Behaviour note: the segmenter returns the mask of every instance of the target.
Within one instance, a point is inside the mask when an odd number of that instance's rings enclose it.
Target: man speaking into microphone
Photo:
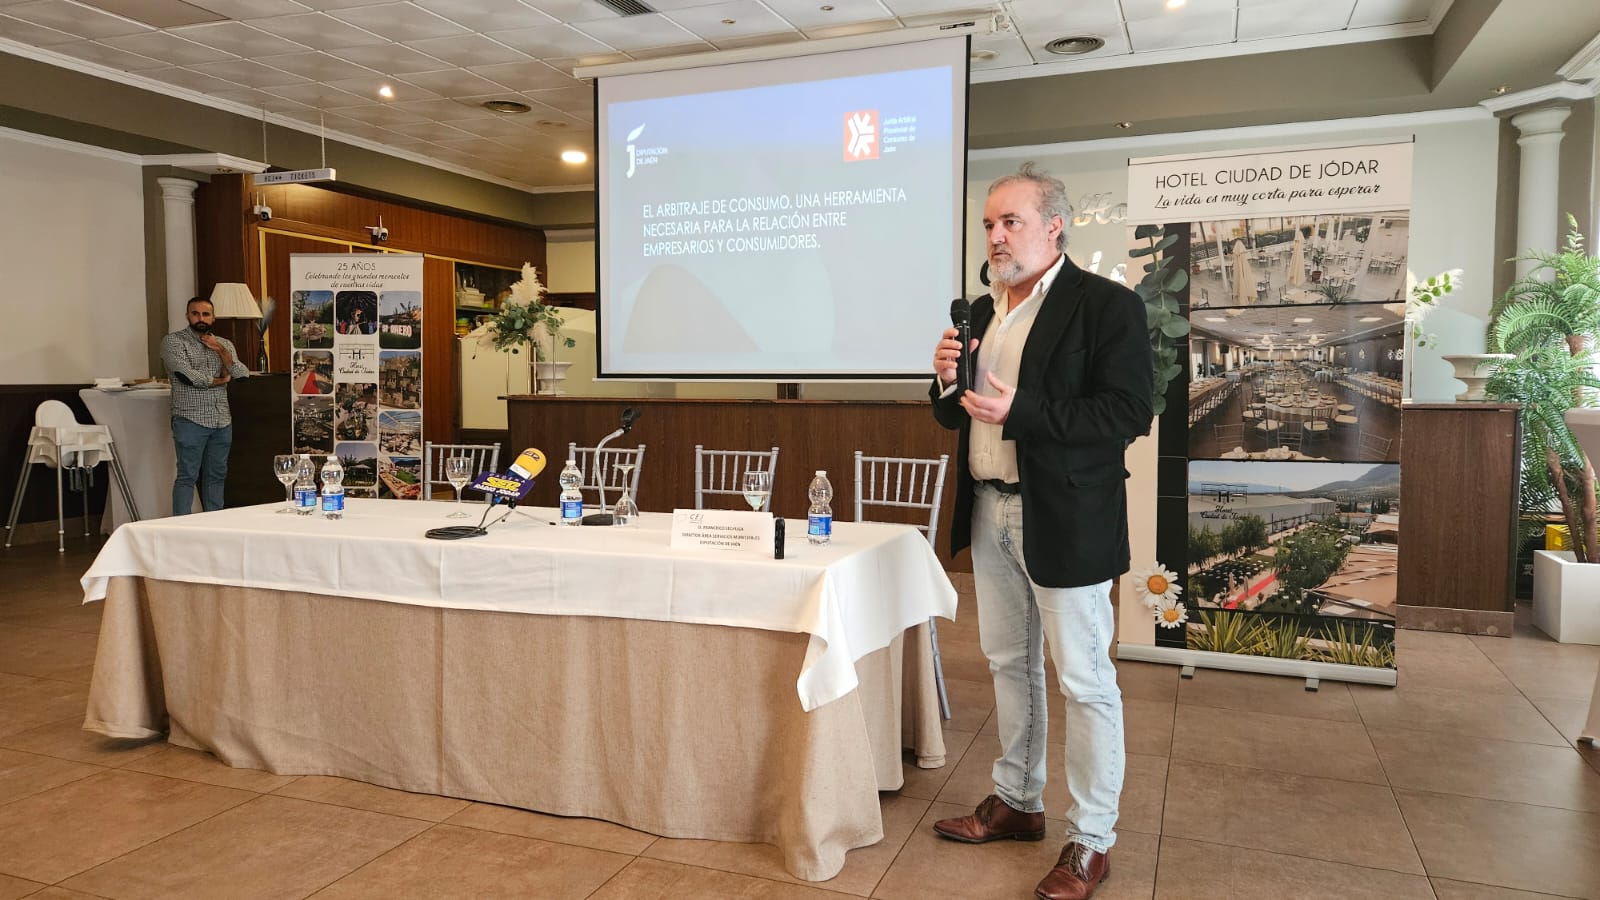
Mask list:
[[[1043,646],[1047,641],[1066,702],[1067,841],[1055,866],[1035,888],[1040,900],[1085,900],[1109,874],[1124,768],[1122,703],[1109,653],[1114,627],[1110,585],[1130,564],[1123,451],[1151,426],[1153,366],[1143,302],[1132,290],[1077,268],[1065,254],[1068,208],[1064,184],[1029,165],[992,183],[983,212],[992,293],[970,305],[970,339],[962,347],[959,309],[935,350],[932,412],[942,426],[960,431],[951,553],[971,545],[981,643],[993,674],[1001,752],[992,769],[994,790],[971,815],[941,820],[933,828],[943,838],[969,843],[1044,839],[1047,728]],[[963,352],[972,357],[972,387],[957,384]]]

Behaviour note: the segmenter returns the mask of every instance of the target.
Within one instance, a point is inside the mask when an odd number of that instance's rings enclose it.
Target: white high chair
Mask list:
[[[45,464],[56,471],[58,527],[58,552],[64,552],[63,469],[73,470],[71,475],[75,488],[99,462],[108,462],[117,487],[121,491],[134,521],[140,517],[108,428],[100,425],[86,425],[79,423],[70,407],[58,400],[46,400],[36,408],[35,425],[30,431],[27,448],[6,528],[6,549],[11,547],[31,470],[35,464]],[[88,484],[83,481],[84,535],[89,537]]]

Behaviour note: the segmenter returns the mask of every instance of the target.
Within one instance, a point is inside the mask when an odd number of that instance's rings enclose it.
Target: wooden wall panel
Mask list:
[[[456,356],[457,339],[454,330],[454,265],[449,260],[425,256],[423,278],[423,432],[425,440],[440,443],[454,443],[456,421],[458,372]]]
[[[508,403],[510,444],[502,449],[502,461],[507,463],[525,447],[538,447],[550,458],[546,470],[536,483],[529,502],[539,506],[555,506],[559,491],[556,476],[565,459],[568,441],[589,447],[618,426],[623,407],[638,407],[642,415],[633,429],[610,446],[647,446],[638,499],[641,510],[662,512],[694,506],[694,444],[715,449],[763,449],[780,446],[779,464],[774,475],[772,510],[785,518],[804,519],[808,509],[806,490],[815,470],[826,469],[834,489],[833,512],[837,521],[853,520],[853,452],[858,449],[869,455],[919,457],[950,455],[937,547],[941,560],[951,566],[947,541],[954,486],[957,433],[936,425],[928,404],[917,402],[863,402],[580,398],[512,396]],[[969,554],[962,553],[953,568],[970,570]],[[874,514],[871,518],[892,519],[888,515]]]

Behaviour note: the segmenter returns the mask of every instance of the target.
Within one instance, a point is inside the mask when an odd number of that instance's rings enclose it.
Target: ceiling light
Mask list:
[[[394,91],[390,85],[384,84],[378,90],[379,96],[385,99],[392,99],[394,96]]]
[[[1181,8],[1186,4],[1187,0],[1166,0],[1166,8],[1170,10],[1175,10]]]
[[[568,127],[568,122],[557,120],[540,120],[535,123],[538,127],[547,128],[564,128]]]
[[[998,58],[998,52],[988,49],[975,49],[970,52],[969,56],[972,61],[985,62],[992,61]]]
[[[1316,319],[1309,317],[1297,317],[1292,320],[1296,324],[1306,324],[1313,323]]]
[[[571,164],[580,164],[586,162],[588,158],[587,154],[583,151],[579,150],[566,150],[561,153],[560,157],[562,161]]]
[[[819,7],[820,10],[826,12],[831,12],[836,8],[830,4],[826,4]]]
[[[1089,53],[1100,49],[1105,46],[1105,42],[1102,38],[1084,35],[1059,38],[1048,42],[1044,48],[1048,52],[1060,55],[1079,55]]]
[[[725,18],[721,20],[722,24],[730,26],[736,24],[736,19],[730,18]]]
[[[1509,91],[1509,85],[1499,85],[1493,89],[1493,93],[1498,96],[1503,95]]]
[[[1228,319],[1224,317],[1205,317],[1205,322],[1216,323],[1227,323]]]
[[[1131,121],[1122,121],[1115,124],[1116,128],[1125,130],[1131,128],[1133,124]]]
[[[1382,321],[1382,317],[1378,316],[1364,316],[1357,319],[1358,322],[1365,323],[1373,323]]]
[[[484,108],[496,113],[506,115],[524,114],[530,112],[532,108],[528,104],[513,100],[494,99],[485,101],[481,104]]]

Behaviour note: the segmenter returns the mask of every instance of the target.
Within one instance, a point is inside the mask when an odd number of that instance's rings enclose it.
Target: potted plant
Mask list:
[[[1326,248],[1318,246],[1309,246],[1307,252],[1312,264],[1310,275],[1311,283],[1320,283],[1322,275],[1322,267],[1327,255]]]
[[[508,350],[515,355],[523,345],[531,347],[533,358],[530,362],[535,368],[539,393],[555,393],[557,383],[565,377],[566,368],[572,363],[555,361],[555,349],[558,343],[570,348],[577,346],[574,339],[560,335],[563,319],[557,308],[545,305],[541,300],[546,291],[532,265],[524,262],[522,279],[510,286],[510,295],[489,320],[480,339],[487,339],[497,350]],[[549,336],[550,353],[548,358],[536,332]]]
[[[1535,252],[1523,258],[1535,262],[1534,268],[1513,284],[1491,313],[1490,348],[1514,355],[1494,369],[1486,389],[1497,400],[1522,404],[1523,435],[1520,509],[1526,533],[1542,527],[1552,510],[1558,510],[1569,531],[1570,552],[1535,551],[1534,623],[1558,640],[1600,644],[1600,556],[1596,524],[1597,500],[1595,470],[1565,419],[1568,409],[1594,407],[1600,383],[1594,372],[1595,337],[1600,333],[1600,259],[1587,254],[1575,219],[1569,216],[1569,232],[1564,248],[1557,252]]]

